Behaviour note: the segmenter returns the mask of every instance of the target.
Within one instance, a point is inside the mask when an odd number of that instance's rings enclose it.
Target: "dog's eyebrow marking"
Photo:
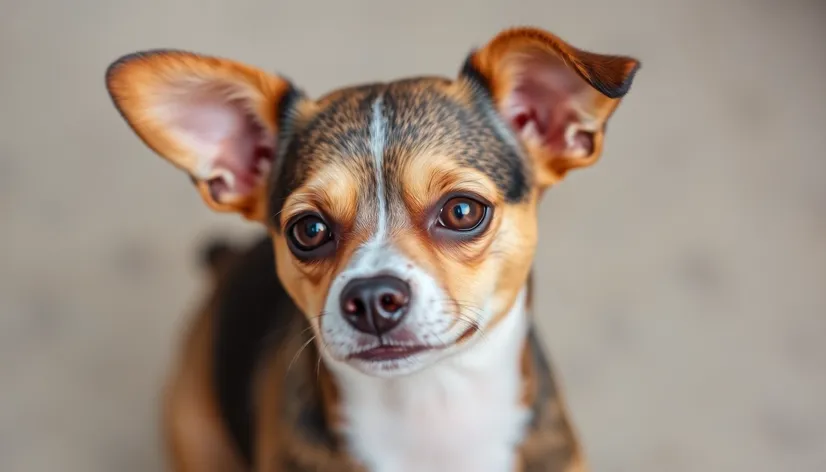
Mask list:
[[[373,103],[372,108],[372,114],[370,126],[370,137],[371,151],[373,155],[376,177],[376,188],[378,215],[377,228],[374,240],[377,243],[381,243],[386,235],[387,229],[387,204],[386,200],[383,170],[383,164],[386,139],[386,121],[383,115],[382,96],[380,93]]]

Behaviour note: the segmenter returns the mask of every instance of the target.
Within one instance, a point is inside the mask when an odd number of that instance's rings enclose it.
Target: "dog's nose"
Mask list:
[[[389,276],[377,276],[375,277],[353,279],[344,288],[341,295],[341,305],[345,319],[356,329],[364,333],[379,336],[389,331],[398,325],[407,313],[410,299],[410,289],[407,283],[395,277]]]

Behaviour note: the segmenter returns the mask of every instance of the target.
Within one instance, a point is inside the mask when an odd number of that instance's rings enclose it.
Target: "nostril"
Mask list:
[[[400,294],[392,293],[385,293],[380,296],[379,301],[382,309],[388,312],[394,312],[399,310],[405,303],[404,299]]]
[[[365,313],[366,311],[364,302],[358,298],[351,298],[346,301],[344,305],[344,310],[346,314],[351,315],[360,315]]]
[[[352,279],[342,290],[340,305],[345,319],[351,326],[362,332],[375,335],[382,335],[398,325],[406,313],[410,299],[410,290],[407,283],[397,278],[389,276],[379,276],[375,277]]]

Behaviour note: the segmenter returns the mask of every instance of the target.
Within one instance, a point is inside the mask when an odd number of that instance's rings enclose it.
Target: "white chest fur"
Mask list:
[[[520,405],[521,383],[520,362],[527,329],[527,317],[522,296],[509,314],[473,346],[418,373],[400,378],[383,379],[365,376],[353,370],[338,373],[342,389],[342,408],[348,424],[346,435],[352,454],[364,462],[370,472],[509,472],[514,471],[517,447],[531,413]]]

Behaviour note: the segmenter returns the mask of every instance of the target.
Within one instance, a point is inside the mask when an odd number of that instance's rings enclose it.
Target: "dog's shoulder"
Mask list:
[[[219,251],[223,256],[223,268],[216,288],[213,313],[214,333],[212,359],[213,367],[212,378],[220,414],[239,452],[248,463],[252,461],[254,446],[254,420],[256,406],[253,401],[255,380],[268,351],[278,346],[304,318],[282,286],[275,272],[275,256],[270,238],[263,237],[247,249],[227,254],[226,248]]]
[[[552,365],[547,358],[543,344],[540,339],[537,326],[533,324],[530,329],[527,340],[528,346],[524,353],[523,362],[524,376],[528,383],[525,390],[526,396],[525,400],[532,412],[532,419],[527,428],[521,450],[524,472],[538,472],[548,470],[560,470],[573,471],[586,470],[576,433],[570,422],[566,404],[558,386]]]

